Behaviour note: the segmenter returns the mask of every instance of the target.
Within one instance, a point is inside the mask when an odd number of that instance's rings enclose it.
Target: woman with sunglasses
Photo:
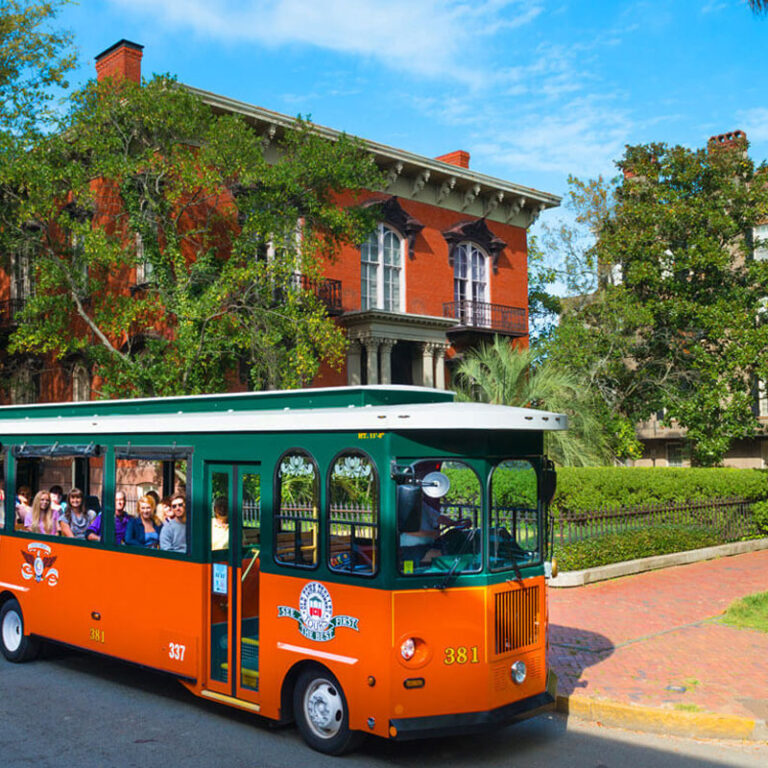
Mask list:
[[[170,507],[173,517],[164,523],[160,533],[160,549],[168,551],[185,553],[187,551],[186,534],[186,500],[184,495],[176,493],[171,498],[170,503]]]

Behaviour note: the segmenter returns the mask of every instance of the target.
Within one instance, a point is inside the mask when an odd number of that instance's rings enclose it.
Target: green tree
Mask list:
[[[768,2],[765,0],[747,0],[748,5],[755,14],[760,14],[768,12]]]
[[[168,395],[226,390],[239,374],[254,389],[298,386],[310,382],[323,360],[339,364],[345,340],[312,288],[324,260],[332,259],[342,242],[360,242],[373,225],[374,212],[336,204],[336,192],[377,187],[381,178],[370,156],[356,142],[343,136],[332,142],[318,136],[302,119],[280,139],[278,160],[267,162],[260,139],[239,116],[218,115],[167,76],[146,83],[92,83],[75,95],[61,131],[44,137],[3,172],[1,216],[6,246],[16,252],[34,254],[35,290],[9,343],[9,351],[64,358],[76,355],[87,359],[101,383],[97,391],[104,396]]]
[[[635,422],[648,418],[654,411],[666,410],[668,423],[673,420],[686,429],[695,463],[709,466],[721,462],[732,441],[753,435],[759,426],[753,411],[756,381],[768,376],[768,363],[765,352],[768,336],[764,305],[768,290],[768,263],[751,259],[750,240],[753,225],[768,213],[768,191],[762,171],[756,171],[746,152],[746,146],[695,151],[659,144],[629,147],[618,165],[623,174],[613,190],[614,203],[600,216],[593,253],[598,276],[596,290],[575,303],[566,313],[547,349],[553,360],[586,379],[599,392],[610,409]]]
[[[575,375],[566,371],[547,360],[537,360],[535,351],[516,348],[506,340],[495,336],[493,343],[467,352],[457,371],[459,399],[522,407],[529,407],[567,413],[570,427],[567,431],[554,431],[546,434],[546,450],[554,461],[563,466],[584,466],[601,464],[611,461],[612,453],[609,438],[601,413],[601,404]]]
[[[75,64],[71,33],[50,28],[50,24],[68,0],[53,0],[47,3],[36,0],[0,0],[0,133],[23,133],[51,118],[52,114],[48,108],[54,96],[52,87],[67,87],[66,75]]]

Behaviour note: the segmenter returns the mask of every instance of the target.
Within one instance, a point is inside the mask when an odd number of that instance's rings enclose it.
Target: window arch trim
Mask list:
[[[374,198],[363,203],[361,207],[366,208],[379,207],[380,221],[400,233],[408,243],[408,256],[411,261],[414,257],[415,241],[418,234],[423,230],[424,226],[418,219],[404,210],[396,196],[391,196],[387,198]]]
[[[507,247],[507,243],[492,232],[488,227],[485,218],[461,222],[441,233],[449,246],[449,252],[448,256],[450,265],[454,267],[454,258],[456,247],[466,241],[470,241],[480,247],[490,258],[494,274],[498,272],[498,259],[502,250]]]
[[[339,450],[331,460],[326,474],[325,515],[324,527],[325,529],[326,559],[328,569],[335,573],[363,578],[374,578],[379,573],[381,558],[381,529],[380,525],[381,505],[381,477],[376,463],[372,456],[362,449],[352,447]],[[331,546],[332,542],[331,529],[332,522],[331,515],[331,483],[337,461],[346,456],[362,458],[369,463],[373,477],[375,494],[372,511],[375,517],[370,526],[376,529],[377,533],[375,546],[374,565],[370,571],[357,572],[335,566],[331,563]]]
[[[321,517],[320,512],[322,500],[322,485],[319,464],[312,452],[307,449],[299,447],[292,447],[281,453],[275,465],[273,480],[273,504],[272,521],[273,559],[276,564],[282,567],[291,567],[306,570],[316,570],[321,562]],[[276,522],[280,519],[283,501],[282,496],[282,463],[290,455],[301,455],[313,467],[313,501],[316,512],[314,519],[315,533],[314,538],[315,544],[314,559],[312,563],[303,563],[296,560],[282,560],[278,558],[278,540],[279,526]],[[299,553],[294,549],[295,556]],[[294,543],[295,547],[299,545]]]

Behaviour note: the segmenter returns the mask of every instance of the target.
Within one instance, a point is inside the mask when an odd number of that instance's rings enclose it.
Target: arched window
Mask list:
[[[72,400],[76,402],[90,400],[91,394],[91,384],[90,375],[85,365],[81,363],[77,363],[73,368],[72,373]]]
[[[404,273],[403,240],[396,231],[380,223],[361,247],[361,309],[380,309],[396,312],[403,312]]]
[[[297,449],[283,455],[276,467],[276,502],[274,509],[275,560],[282,564],[306,567],[315,567],[318,561],[318,535],[319,488],[317,468],[313,458],[303,450]]]
[[[331,570],[347,573],[369,575],[375,573],[378,567],[379,531],[379,521],[378,478],[374,462],[365,453],[350,449],[337,456],[332,465],[328,480],[327,502],[329,506],[327,518],[328,536],[328,563]]]
[[[490,318],[486,305],[489,300],[488,271],[488,258],[484,252],[474,244],[470,242],[462,242],[455,246],[453,254],[454,276],[454,299],[460,318],[478,327],[490,324]]]

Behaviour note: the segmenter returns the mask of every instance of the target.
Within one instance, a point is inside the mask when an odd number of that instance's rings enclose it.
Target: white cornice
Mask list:
[[[559,196],[516,184],[465,168],[365,139],[359,139],[373,154],[377,164],[386,174],[384,191],[404,199],[433,204],[465,214],[480,217],[486,216],[488,220],[528,228],[544,209],[557,207],[561,200]],[[259,129],[259,133],[271,140],[295,124],[295,118],[186,85],[184,86],[216,110],[242,115]],[[317,133],[330,139],[337,139],[343,132],[316,124],[312,124]]]

